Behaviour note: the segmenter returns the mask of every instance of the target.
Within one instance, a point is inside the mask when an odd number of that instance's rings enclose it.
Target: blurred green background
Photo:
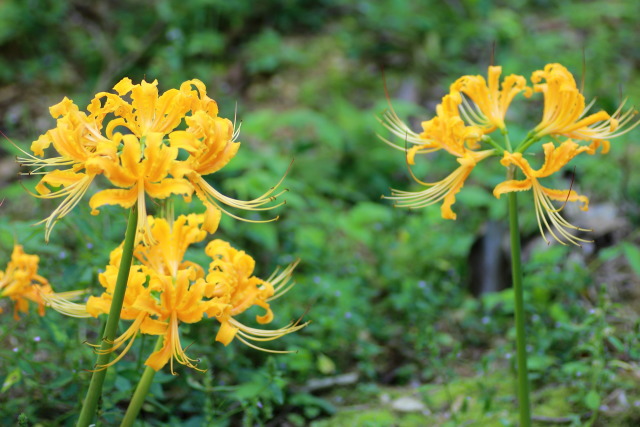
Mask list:
[[[182,342],[208,371],[204,374],[180,366],[176,377],[161,371],[142,411],[140,425],[400,426],[515,425],[513,306],[504,249],[505,202],[490,195],[493,187],[504,179],[501,165],[477,167],[456,200],[457,221],[442,220],[438,206],[416,211],[397,210],[379,197],[394,188],[415,190],[401,153],[383,144],[375,134],[389,136],[376,119],[387,107],[383,82],[385,78],[394,107],[417,131],[458,76],[485,73],[490,62],[526,77],[549,62],[564,63],[584,85],[587,100],[597,97],[596,107],[612,112],[625,97],[630,105],[640,100],[638,2],[594,0],[585,2],[460,0],[439,2],[314,0],[226,1],[222,0],[71,2],[48,0],[0,1],[0,130],[23,148],[55,124],[47,109],[67,95],[83,108],[96,92],[108,90],[125,75],[135,82],[158,79],[161,92],[194,77],[203,81],[225,117],[242,119],[241,149],[236,158],[210,181],[227,194],[241,198],[256,197],[280,179],[292,159],[296,159],[285,181],[287,205],[278,209],[279,222],[255,225],[224,218],[218,236],[256,257],[260,277],[299,257],[295,288],[273,304],[277,327],[305,313],[312,322],[307,328],[274,344],[279,349],[295,349],[298,353],[277,356],[255,351],[236,341],[226,348],[213,342],[218,325],[213,321],[181,326]],[[610,155],[577,158],[574,187],[591,198],[590,213],[566,213],[577,225],[595,224],[594,243],[581,248],[545,244],[540,240],[530,194],[520,197],[526,261],[525,280],[534,414],[539,425],[640,425],[640,325],[639,176],[632,172],[640,157],[636,131],[614,141]],[[0,419],[27,425],[71,425],[84,395],[94,357],[84,340],[94,341],[101,321],[69,319],[49,310],[42,319],[33,311],[16,323],[5,300],[0,318]],[[7,264],[15,239],[41,258],[41,271],[58,291],[87,287],[101,293],[96,277],[124,233],[126,213],[115,206],[92,218],[84,202],[55,227],[50,243],[43,244],[43,228],[31,225],[46,216],[56,204],[31,198],[22,187],[33,188],[34,179],[17,176],[16,151],[6,140],[0,146],[0,268]],[[108,373],[99,422],[109,426],[119,422],[153,342],[140,338],[129,355]],[[431,182],[444,178],[455,164],[439,156],[419,158],[415,173]],[[542,103],[539,97],[529,110],[517,99],[512,108],[520,121],[509,129],[523,135],[538,122]],[[498,292],[480,292],[489,269],[500,278]],[[549,185],[566,188],[573,174],[569,173]],[[479,262],[494,241],[489,264]]]

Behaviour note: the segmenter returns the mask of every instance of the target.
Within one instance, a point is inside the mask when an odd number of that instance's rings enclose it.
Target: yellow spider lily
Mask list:
[[[444,199],[444,201],[441,207],[441,212],[444,219],[456,220],[456,214],[452,211],[451,207],[455,202],[455,195],[460,191],[463,186],[465,181],[478,162],[490,156],[495,154],[495,150],[487,150],[476,152],[469,150],[456,160],[461,164],[457,169],[444,179],[435,183],[426,183],[419,180],[414,176],[414,179],[421,184],[430,187],[425,190],[416,192],[412,192],[393,189],[391,191],[392,196],[384,196],[384,198],[394,200],[395,206],[413,208],[422,208],[436,203]]]
[[[232,318],[254,305],[258,305],[265,310],[265,314],[261,316],[256,316],[256,321],[261,324],[266,324],[272,322],[274,316],[268,302],[281,296],[291,288],[290,277],[297,262],[289,266],[282,271],[276,271],[268,280],[263,280],[253,275],[255,261],[243,251],[236,250],[228,243],[219,239],[210,242],[204,250],[213,260],[210,265],[206,281],[208,285],[205,294],[213,298],[219,298],[226,304],[222,310],[208,313],[218,319],[221,323],[221,327],[216,337],[217,341],[227,345],[236,337],[247,345],[264,351],[275,352],[279,351],[266,350],[251,344],[246,340],[261,341],[269,341],[298,330],[307,325],[293,322],[282,328],[275,330],[264,330],[248,327]]]
[[[513,74],[506,77],[503,82],[501,88],[499,84],[502,67],[498,66],[490,66],[488,70],[488,83],[481,75],[471,76],[463,76],[451,85],[450,89],[451,93],[461,93],[466,96],[462,98],[461,113],[467,122],[483,129],[484,134],[490,133],[496,129],[505,129],[504,119],[509,106],[516,95],[524,90],[524,96],[529,97],[532,92],[531,88],[527,87],[525,77]],[[475,106],[470,105],[466,97],[472,100]]]
[[[640,121],[632,121],[637,112],[632,109],[623,112],[624,102],[611,116],[603,111],[586,115],[593,103],[586,105],[570,72],[560,64],[549,64],[531,75],[532,87],[527,86],[524,77],[512,74],[500,81],[502,67],[490,65],[487,79],[478,75],[463,76],[450,85],[450,93],[446,94],[437,108],[435,117],[422,123],[423,132],[417,133],[408,128],[391,108],[379,120],[391,133],[404,140],[404,144],[397,144],[382,138],[388,145],[405,152],[407,165],[415,164],[415,154],[445,151],[454,156],[460,166],[444,179],[434,183],[426,183],[417,179],[409,167],[410,173],[415,181],[429,188],[422,191],[413,192],[391,189],[391,196],[382,197],[394,200],[399,207],[420,208],[443,201],[441,208],[443,218],[455,219],[456,215],[451,209],[456,195],[477,163],[490,156],[504,154],[501,164],[505,166],[515,165],[521,168],[527,177],[524,181],[512,180],[499,185],[494,193],[497,197],[504,192],[525,190],[533,187],[539,225],[544,224],[556,240],[574,243],[585,241],[572,234],[571,230],[583,230],[568,224],[552,206],[550,200],[582,201],[586,210],[586,198],[573,192],[551,190],[541,186],[536,179],[551,175],[581,151],[594,154],[599,147],[604,154],[609,150],[609,139],[625,134],[638,125]],[[527,136],[515,150],[511,146],[505,118],[512,101],[520,92],[528,99],[535,91],[544,94],[543,120]],[[543,146],[548,160],[544,167],[537,171],[532,170],[521,153],[545,136],[563,136],[574,139],[564,142],[555,152],[552,144]],[[504,139],[504,146],[500,146],[489,134],[499,129]],[[478,151],[482,143],[490,144],[495,149]],[[589,145],[579,146],[579,141],[586,141]]]
[[[14,319],[19,321],[19,312],[28,313],[28,301],[32,301],[38,305],[38,312],[42,317],[44,314],[45,306],[50,306],[60,299],[64,300],[76,298],[81,295],[84,291],[75,291],[59,293],[54,293],[52,288],[47,279],[38,274],[38,269],[39,257],[36,255],[25,254],[22,246],[15,244],[10,260],[5,270],[0,272],[0,297],[9,297],[14,303]]]
[[[636,112],[631,108],[622,114],[624,101],[612,116],[604,111],[586,115],[596,100],[585,106],[585,99],[577,87],[573,76],[563,65],[553,63],[546,65],[544,69],[533,72],[531,79],[534,84],[533,88],[534,92],[542,92],[544,96],[544,107],[542,120],[533,131],[538,138],[547,135],[559,135],[578,140],[592,141],[592,150],[603,144],[603,152],[607,152],[609,145],[608,140],[626,133],[637,126],[640,121],[630,124]]]
[[[78,203],[100,171],[88,166],[88,162],[93,158],[117,159],[117,145],[101,134],[104,119],[106,115],[113,112],[113,108],[103,108],[95,98],[88,107],[89,114],[81,113],[75,104],[65,97],[60,103],[50,107],[50,114],[57,119],[57,127],[48,131],[31,144],[31,149],[35,155],[23,151],[24,157],[18,157],[18,161],[23,165],[36,168],[28,174],[43,175],[36,188],[37,194],[31,194],[40,198],[64,198],[63,202],[43,221],[46,225],[45,238],[48,241],[51,230],[57,221],[71,211]],[[45,156],[43,151],[52,145],[60,155],[52,158],[40,158],[35,156]],[[51,167],[57,168],[51,171],[42,170]],[[51,187],[63,187],[52,192]]]
[[[134,84],[127,77],[114,86],[115,93],[102,92],[97,94],[87,108],[88,113],[81,112],[75,104],[67,98],[50,109],[52,116],[58,119],[56,128],[49,130],[31,145],[34,155],[25,152],[18,161],[35,169],[30,173],[43,175],[36,188],[36,197],[65,199],[45,220],[45,237],[47,241],[55,223],[70,212],[82,198],[97,175],[103,175],[114,188],[108,188],[94,195],[90,201],[93,214],[98,214],[100,205],[115,204],[128,208],[137,203],[139,210],[138,239],[151,244],[146,211],[145,197],[163,199],[173,195],[181,195],[189,200],[194,191],[206,207],[204,230],[212,234],[217,228],[222,211],[239,218],[221,208],[220,204],[242,209],[257,210],[270,209],[280,205],[264,206],[277,198],[281,193],[274,194],[275,189],[280,183],[255,200],[241,201],[223,195],[203,178],[220,170],[235,156],[240,145],[236,141],[239,132],[229,120],[219,117],[217,103],[207,96],[204,84],[196,79],[184,82],[179,89],[171,89],[159,95],[156,81]],[[54,146],[59,156],[44,159],[45,149]],[[189,154],[185,161],[177,158],[181,148]],[[187,126],[187,130],[176,130],[183,122]]]
[[[566,246],[565,241],[578,245],[582,242],[589,241],[575,236],[572,232],[589,230],[577,227],[571,224],[560,215],[560,209],[555,209],[550,200],[565,202],[582,202],[581,210],[588,210],[588,198],[572,190],[557,190],[546,188],[540,184],[539,179],[550,176],[558,171],[574,157],[582,152],[589,151],[588,147],[583,147],[571,140],[567,140],[557,147],[551,142],[544,144],[545,162],[540,169],[534,170],[521,153],[513,153],[505,152],[501,164],[505,166],[515,165],[522,171],[526,178],[522,180],[509,180],[498,185],[494,190],[494,195],[498,198],[503,194],[508,192],[532,190],[538,226],[546,242],[550,243],[546,237],[544,229],[548,230],[555,240]]]
[[[19,320],[19,312],[28,313],[28,301],[32,301],[38,305],[38,312],[43,317],[45,304],[40,296],[41,292],[53,293],[51,287],[45,278],[37,274],[39,259],[38,255],[30,255],[25,253],[21,245],[15,245],[9,262],[4,272],[0,270],[0,297],[9,297],[14,303],[14,319]]]
[[[259,324],[270,323],[274,317],[268,302],[285,293],[293,284],[290,280],[295,263],[281,271],[277,271],[266,281],[253,276],[254,260],[244,252],[235,250],[226,242],[215,240],[208,244],[205,251],[212,259],[207,271],[195,263],[183,260],[189,245],[202,241],[208,233],[203,230],[204,216],[192,214],[188,216],[180,216],[171,225],[166,219],[148,218],[153,244],[135,246],[134,254],[139,263],[132,265],[124,298],[121,319],[133,321],[126,331],[112,342],[108,353],[122,348],[119,355],[111,362],[95,369],[104,369],[120,360],[130,349],[138,333],[163,336],[163,346],[148,357],[145,363],[157,371],[169,363],[173,374],[173,361],[198,370],[197,360],[188,356],[180,343],[179,328],[180,323],[195,323],[214,317],[222,324],[215,340],[227,345],[236,337],[251,347],[271,352],[281,352],[260,348],[246,340],[269,341],[298,330],[307,325],[296,322],[275,330],[263,330],[246,326],[233,318],[256,304],[265,310],[265,315],[256,317]],[[122,252],[121,246],[112,252],[109,265],[98,278],[105,290],[100,297],[90,297],[83,308],[84,313],[95,317],[109,312]],[[65,308],[65,314],[75,315],[80,304],[67,303],[57,305]],[[96,344],[96,353],[101,351]]]
[[[458,93],[446,95],[436,109],[436,116],[431,120],[422,122],[423,131],[419,134],[413,131],[400,119],[392,108],[387,111],[379,122],[394,134],[405,142],[409,142],[414,145],[410,148],[396,144],[378,135],[382,140],[392,147],[406,152],[408,164],[414,164],[415,155],[433,152],[442,149],[458,157],[462,157],[467,149],[478,149],[478,143],[483,135],[481,129],[477,126],[467,126],[460,116],[459,108],[463,98]]]
[[[93,216],[99,213],[97,208],[106,204],[117,204],[125,208],[129,208],[137,203],[139,212],[137,230],[145,243],[149,243],[151,236],[148,224],[145,199],[146,194],[156,199],[163,199],[168,197],[172,194],[181,194],[185,196],[190,196],[193,190],[191,185],[184,179],[169,178],[168,174],[171,164],[177,160],[178,148],[165,146],[162,139],[163,133],[152,132],[147,134],[144,140],[144,152],[142,152],[141,141],[134,135],[127,135],[115,134],[114,141],[123,146],[119,161],[115,162],[103,158],[94,160],[96,168],[101,170],[111,183],[123,189],[109,189],[103,190],[93,195],[89,202]]]
[[[419,153],[425,153],[443,150],[455,157],[460,166],[447,177],[437,183],[427,183],[420,180],[409,170],[414,180],[422,185],[429,187],[425,190],[414,192],[392,189],[391,196],[382,196],[395,201],[395,206],[413,208],[419,208],[431,205],[444,200],[441,210],[443,219],[455,219],[456,215],[451,208],[455,201],[455,196],[463,186],[465,181],[478,162],[496,153],[495,150],[472,151],[479,148],[483,133],[480,127],[476,125],[468,126],[460,116],[460,106],[462,99],[461,94],[456,92],[446,95],[436,109],[436,116],[432,119],[422,123],[423,130],[420,134],[414,133],[409,134],[409,129],[398,117],[392,109],[384,115],[387,122],[381,121],[392,133],[399,137],[408,137],[413,144],[412,148],[403,148],[386,140],[388,144],[406,151],[406,158],[408,166],[415,164],[415,155]]]

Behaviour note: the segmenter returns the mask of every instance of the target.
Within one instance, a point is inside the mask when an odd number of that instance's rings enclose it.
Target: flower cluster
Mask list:
[[[293,285],[291,278],[295,263],[263,280],[253,275],[255,263],[250,256],[231,247],[229,243],[218,239],[209,242],[204,249],[211,261],[207,269],[184,259],[188,247],[205,239],[207,233],[204,229],[205,216],[192,214],[187,216],[181,215],[171,224],[165,219],[149,217],[148,220],[154,243],[147,245],[137,245],[134,252],[136,262],[132,265],[124,298],[121,319],[133,321],[127,330],[114,340],[108,352],[123,348],[119,355],[110,363],[95,369],[103,369],[119,361],[131,347],[138,333],[163,336],[163,346],[148,357],[145,364],[157,371],[169,362],[173,373],[173,360],[197,370],[197,360],[187,356],[180,340],[179,325],[183,323],[195,323],[207,318],[215,318],[220,324],[215,340],[227,345],[236,337],[247,345],[264,351],[279,352],[258,347],[248,341],[270,341],[303,328],[307,323],[293,322],[284,327],[273,330],[263,330],[247,326],[233,318],[255,305],[263,309],[265,313],[255,317],[259,324],[268,324],[275,318],[268,302],[287,292]],[[122,253],[122,246],[112,251],[109,264],[98,279],[105,290],[100,297],[91,296],[85,304],[66,303],[63,309],[67,314],[79,317],[96,316],[109,313]]]
[[[571,224],[559,214],[561,210],[553,206],[552,201],[569,202],[581,202],[583,211],[588,209],[588,198],[571,190],[558,190],[545,187],[538,181],[557,172],[578,154],[585,152],[592,155],[600,148],[602,153],[608,152],[610,139],[622,135],[638,125],[638,121],[633,122],[636,111],[629,109],[623,113],[624,102],[612,116],[604,111],[588,114],[593,102],[587,105],[570,72],[561,64],[548,64],[545,68],[534,72],[531,78],[532,86],[528,86],[524,76],[509,75],[500,82],[502,70],[500,66],[489,66],[487,81],[483,76],[463,76],[453,83],[437,108],[435,117],[422,123],[422,133],[413,132],[391,108],[380,121],[389,130],[404,141],[403,146],[382,138],[389,145],[405,152],[408,165],[414,165],[416,154],[444,151],[455,157],[460,166],[444,179],[434,183],[427,183],[420,180],[409,170],[415,180],[428,188],[417,192],[393,190],[390,198],[400,207],[418,208],[442,202],[441,212],[444,219],[457,219],[451,207],[455,202],[455,197],[474,168],[480,161],[493,156],[501,156],[501,164],[510,170],[509,179],[499,184],[493,192],[496,197],[508,192],[532,190],[539,228],[546,241],[545,229],[560,243],[570,242],[577,245],[585,240],[575,235],[576,231],[584,230]],[[536,93],[543,93],[544,107],[541,121],[514,150],[511,146],[505,119],[508,108],[515,97],[520,94],[528,99]],[[534,169],[523,155],[528,148],[546,137],[552,137],[552,141],[543,144],[544,163],[538,170]],[[489,136],[497,129],[505,138],[505,147],[501,146]],[[522,180],[512,179],[518,168],[526,178]]]
[[[279,194],[273,194],[277,185],[255,200],[241,201],[223,195],[203,178],[222,169],[237,153],[240,143],[236,141],[239,133],[230,120],[218,116],[217,102],[207,96],[204,84],[196,79],[184,82],[179,89],[171,89],[159,95],[156,80],[135,85],[126,77],[113,87],[116,93],[101,92],[94,97],[84,113],[68,98],[50,108],[51,115],[57,119],[57,125],[31,144],[32,154],[26,152],[18,159],[22,164],[35,168],[29,173],[42,175],[34,195],[41,198],[64,198],[57,208],[45,219],[47,240],[56,221],[68,214],[79,202],[95,178],[100,175],[106,178],[112,187],[95,193],[89,201],[93,214],[98,215],[101,205],[119,205],[127,209],[137,204],[139,212],[138,239],[150,243],[145,198],[164,199],[172,195],[179,195],[188,200],[195,193],[206,207],[204,229],[212,234],[217,228],[221,211],[228,213],[221,205],[250,210],[270,209],[262,206],[274,200]],[[45,156],[45,150],[53,145],[59,156],[49,158]],[[178,155],[182,149],[186,155]]]
[[[31,173],[42,175],[34,195],[43,198],[63,198],[62,202],[45,221],[47,240],[55,223],[73,209],[96,178],[101,175],[112,186],[94,194],[88,202],[95,216],[103,205],[116,204],[126,208],[138,208],[135,239],[126,240],[133,248],[134,261],[126,281],[119,277],[121,264],[130,265],[129,255],[124,259],[124,243],[112,251],[109,264],[98,278],[105,291],[99,296],[91,296],[82,304],[68,301],[79,293],[57,294],[42,289],[35,294],[42,308],[47,305],[64,314],[76,317],[97,317],[102,314],[110,314],[112,303],[116,308],[124,294],[119,319],[132,322],[120,336],[110,332],[105,345],[94,346],[96,352],[104,355],[119,350],[119,354],[113,361],[95,366],[102,371],[125,356],[139,333],[160,336],[158,347],[146,360],[146,365],[157,371],[170,362],[172,373],[174,361],[197,370],[197,360],[189,357],[180,341],[179,325],[214,318],[221,324],[215,339],[227,346],[235,338],[254,348],[271,352],[251,342],[271,341],[306,326],[298,320],[276,330],[263,330],[242,324],[234,318],[255,305],[264,311],[255,318],[260,325],[270,323],[274,317],[269,302],[283,294],[294,285],[291,278],[295,263],[263,280],[253,274],[255,263],[250,256],[221,240],[210,241],[203,250],[211,260],[207,269],[184,258],[188,248],[216,232],[222,212],[241,220],[222,206],[251,210],[271,209],[281,204],[270,203],[283,193],[275,191],[279,183],[254,200],[242,201],[223,195],[204,178],[223,168],[239,150],[238,131],[230,120],[218,116],[217,102],[207,96],[204,84],[197,80],[186,81],[180,87],[158,95],[157,81],[135,85],[126,77],[114,87],[115,93],[97,93],[84,113],[67,98],[50,109],[58,124],[31,144],[34,155],[26,153],[19,161],[34,168]],[[164,204],[162,219],[147,214],[146,197],[164,201],[174,194],[189,200],[194,193],[205,205],[205,214],[182,215],[175,219],[170,204]],[[51,146],[58,152],[58,157],[46,157],[45,153]],[[40,288],[48,285],[42,278]]]
[[[14,302],[14,319],[19,321],[19,312],[28,313],[29,300],[37,304],[40,316],[44,315],[45,306],[49,305],[46,300],[48,296],[54,305],[59,298],[65,299],[72,299],[81,295],[84,292],[76,291],[55,294],[47,279],[38,274],[39,256],[25,253],[22,246],[15,244],[11,257],[4,271],[0,271],[0,298],[7,297]],[[0,307],[0,313],[3,311]]]

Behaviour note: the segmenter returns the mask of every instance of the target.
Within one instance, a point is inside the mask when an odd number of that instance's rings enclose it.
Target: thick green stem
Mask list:
[[[101,345],[98,355],[91,381],[84,402],[76,427],[86,427],[91,424],[95,415],[98,402],[102,392],[102,388],[106,374],[106,368],[100,368],[109,363],[112,353],[108,351],[111,347],[115,337],[122,307],[132,260],[135,241],[138,213],[137,206],[133,206],[130,211],[128,221],[120,264],[115,288],[112,297],[112,301],[109,314],[102,338]]]
[[[132,426],[143,404],[153,381],[156,371],[150,367],[146,366],[137,386],[121,424],[121,427],[127,427]],[[164,335],[159,335],[154,351],[154,352],[160,349],[163,344]]]
[[[517,196],[515,192],[510,192],[508,197],[510,232],[511,253],[513,284],[515,303],[515,322],[516,326],[518,397],[520,421],[520,427],[530,427],[531,425],[527,355],[525,329],[525,320],[522,279],[521,258],[521,250],[517,206]],[[509,171],[510,178],[513,179],[515,172],[512,165]]]

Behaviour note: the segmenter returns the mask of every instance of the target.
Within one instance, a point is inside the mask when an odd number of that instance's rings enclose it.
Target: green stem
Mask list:
[[[102,392],[102,388],[106,374],[106,368],[100,369],[99,367],[108,364],[112,355],[109,351],[114,341],[121,312],[132,260],[135,241],[138,213],[137,206],[134,205],[130,210],[121,259],[115,288],[112,297],[112,301],[109,314],[102,338],[101,345],[98,355],[91,381],[84,402],[76,427],[86,427],[91,424],[95,415],[98,402]]]
[[[156,372],[153,368],[146,366],[137,386],[121,424],[121,427],[127,427],[132,426],[144,402],[152,383]],[[163,344],[164,335],[160,335],[155,346],[154,352],[160,350]]]
[[[482,139],[482,141],[494,147],[499,155],[503,155],[504,151],[505,151],[503,147],[502,147],[495,141],[490,137],[485,135]]]
[[[519,401],[520,427],[530,427],[531,423],[527,359],[525,329],[524,317],[525,319],[523,295],[521,259],[521,251],[517,207],[517,196],[515,192],[509,192],[508,197],[510,232],[511,252],[513,284],[515,303],[515,312],[517,355],[518,403]],[[511,166],[508,172],[508,179],[513,179],[515,176],[515,168]]]
[[[529,147],[536,142],[540,140],[540,138],[536,136],[533,132],[529,132],[526,137],[524,141],[517,147],[516,152],[523,153]]]

